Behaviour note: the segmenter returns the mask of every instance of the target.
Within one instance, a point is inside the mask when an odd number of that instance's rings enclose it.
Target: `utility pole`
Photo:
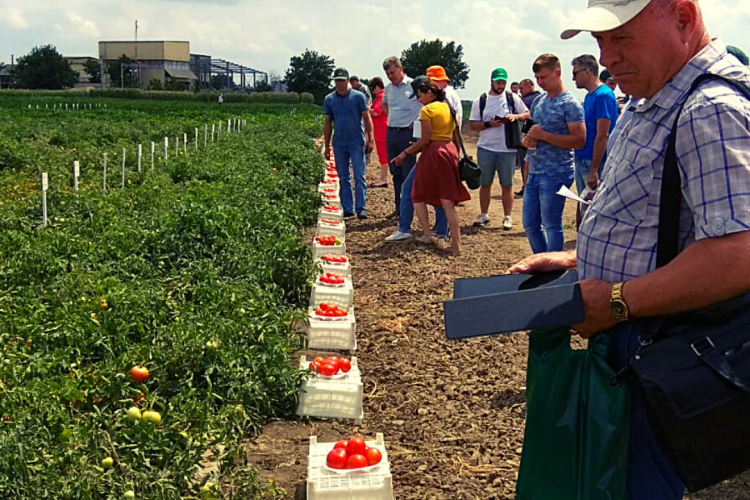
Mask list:
[[[138,81],[139,83],[138,87],[141,87],[140,83],[140,68],[138,62],[138,22],[139,21],[135,20],[135,59],[136,69],[138,76]]]

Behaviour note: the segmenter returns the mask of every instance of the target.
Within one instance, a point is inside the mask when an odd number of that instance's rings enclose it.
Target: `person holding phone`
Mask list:
[[[491,198],[492,183],[497,172],[501,186],[504,213],[503,230],[512,230],[512,220],[511,216],[514,198],[513,191],[513,179],[517,155],[517,149],[507,147],[504,125],[518,120],[525,121],[529,116],[529,112],[521,97],[516,94],[506,90],[508,75],[506,69],[498,68],[491,73],[490,91],[479,96],[472,104],[469,125],[470,129],[479,132],[477,155],[477,161],[482,172],[480,192],[480,212],[474,223],[474,227],[483,227],[491,221],[488,214]]]

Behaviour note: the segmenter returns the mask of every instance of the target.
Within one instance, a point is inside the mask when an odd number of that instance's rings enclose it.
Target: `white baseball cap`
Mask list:
[[[572,21],[561,35],[561,39],[568,39],[574,37],[582,31],[597,32],[603,32],[615,29],[627,23],[639,14],[652,0],[589,0],[587,9],[580,15]]]

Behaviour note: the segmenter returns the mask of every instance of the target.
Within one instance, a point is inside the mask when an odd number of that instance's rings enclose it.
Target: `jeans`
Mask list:
[[[631,432],[627,484],[629,500],[682,500],[685,488],[663,450],[661,443],[650,423],[645,402],[637,391],[631,391]],[[609,362],[615,372],[627,366],[628,358],[639,346],[639,329],[636,323],[628,322],[616,326],[612,331],[612,341],[609,354]]]
[[[555,251],[562,251],[564,244],[564,233],[562,223],[562,219],[566,198],[555,193],[563,186],[570,187],[573,182],[573,172],[560,174],[541,174],[529,173],[523,201],[523,225],[534,254]]]
[[[575,158],[575,181],[577,192],[580,196],[587,186],[587,182],[592,160],[590,160]]]
[[[406,157],[401,166],[390,163],[389,168],[393,181],[395,205],[395,210],[400,213],[402,187],[405,180],[410,172],[416,164],[416,157],[412,155]],[[411,129],[399,130],[395,130],[388,128],[386,138],[387,154],[389,162],[410,146],[413,140],[413,132]],[[411,194],[409,189],[409,198],[411,199]],[[409,203],[411,207],[411,200]]]
[[[411,233],[411,226],[414,214],[414,209],[412,201],[412,190],[416,169],[413,167],[404,180],[400,197],[399,220],[398,230],[403,233]],[[436,236],[446,238],[448,231],[448,222],[443,207],[435,207],[436,218],[434,230]]]
[[[333,148],[334,152],[337,172],[339,177],[340,187],[340,194],[341,204],[344,212],[362,215],[366,213],[367,186],[365,180],[366,163],[365,162],[365,150],[364,146],[338,146],[334,144]],[[356,211],[353,205],[351,181],[349,168],[350,160],[354,174],[356,202]]]

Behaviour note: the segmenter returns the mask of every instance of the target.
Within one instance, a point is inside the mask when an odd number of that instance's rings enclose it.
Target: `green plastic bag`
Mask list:
[[[629,437],[630,398],[626,386],[612,387],[610,383],[615,374],[606,362],[609,339],[606,333],[590,339],[587,350],[571,350],[570,335],[567,329],[535,330],[530,334],[527,379],[527,407],[524,443],[516,494],[517,500],[625,500]]]

